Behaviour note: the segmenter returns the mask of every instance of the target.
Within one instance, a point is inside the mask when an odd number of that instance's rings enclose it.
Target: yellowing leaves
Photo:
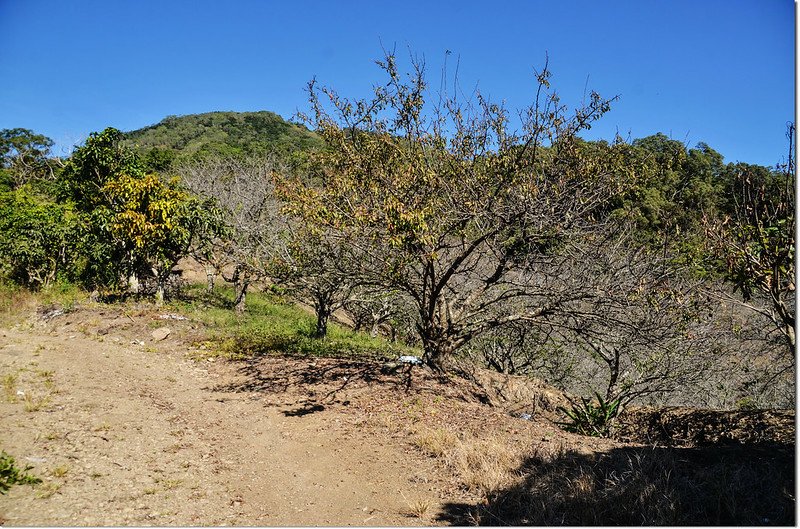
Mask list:
[[[189,195],[177,188],[177,181],[162,182],[156,173],[138,176],[123,174],[103,185],[102,191],[111,206],[112,215],[109,226],[112,236],[124,244],[146,253],[160,252],[176,245],[181,246],[187,241],[190,234],[185,225],[184,211],[191,200]]]

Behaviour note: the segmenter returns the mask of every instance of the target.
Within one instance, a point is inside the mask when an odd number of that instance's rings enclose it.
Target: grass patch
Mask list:
[[[507,443],[490,437],[489,439],[471,439],[458,442],[454,448],[446,457],[449,466],[454,469],[464,487],[468,490],[488,495],[506,486],[516,478],[520,459],[518,451]]]
[[[415,446],[431,457],[440,458],[451,452],[455,447],[458,441],[457,437],[453,432],[443,429],[428,431],[418,434],[412,441]]]
[[[423,518],[429,510],[431,506],[431,502],[427,500],[418,500],[408,504],[409,514],[414,517],[419,518]]]
[[[28,314],[38,306],[51,306],[58,307],[66,313],[73,311],[77,307],[78,303],[88,298],[88,293],[77,285],[63,281],[58,281],[46,288],[38,291],[34,291],[19,285],[0,279],[0,326],[9,326],[24,321]]]
[[[40,396],[35,396],[28,392],[23,396],[23,404],[25,412],[35,412],[39,411],[43,409],[50,404],[50,395]]]
[[[23,314],[34,307],[36,303],[36,293],[15,284],[0,280],[0,324],[4,326],[10,325],[17,323],[23,319]]]
[[[520,448],[512,446],[500,439],[492,437],[484,439],[469,437],[461,439],[453,432],[442,429],[424,431],[413,438],[412,443],[425,453],[442,461],[456,476],[461,486],[470,491],[488,495],[512,483],[518,476],[517,468],[522,460]]]
[[[69,467],[65,465],[61,465],[54,468],[50,471],[51,476],[58,478],[62,478],[66,476],[69,472]]]
[[[333,322],[329,324],[327,337],[323,339],[313,339],[316,321],[315,316],[300,308],[290,300],[272,292],[253,292],[248,294],[246,314],[238,315],[232,309],[233,290],[229,287],[220,287],[210,293],[203,290],[203,285],[192,285],[187,288],[183,299],[172,303],[171,308],[204,323],[213,330],[207,341],[200,344],[200,348],[190,355],[197,359],[219,357],[229,359],[240,359],[254,356],[274,354],[319,357],[356,357],[393,358],[402,354],[415,354],[416,350],[401,344],[391,343],[381,338],[373,338],[364,333],[355,332]]]
[[[7,402],[12,403],[16,402],[17,398],[16,390],[18,379],[19,379],[18,374],[14,373],[10,373],[2,376],[2,383],[4,395]]]

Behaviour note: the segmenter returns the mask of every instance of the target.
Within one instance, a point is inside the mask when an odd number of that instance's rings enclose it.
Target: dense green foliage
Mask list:
[[[59,179],[63,196],[75,205],[82,215],[84,245],[91,257],[84,281],[114,291],[122,286],[123,278],[128,278],[128,286],[136,292],[140,278],[149,274],[155,277],[157,302],[163,301],[164,287],[172,269],[179,259],[186,254],[194,237],[203,233],[208,223],[208,210],[199,199],[180,189],[176,180],[165,181],[156,174],[145,172],[136,154],[121,144],[122,134],[114,129],[107,129],[101,133],[92,134],[84,146],[77,149],[66,165]]]
[[[6,164],[15,184],[0,194],[0,271],[5,278],[33,288],[46,287],[59,278],[81,282],[85,287],[110,294],[138,290],[139,281],[147,277],[154,278],[157,301],[163,300],[164,287],[172,269],[196,237],[208,230],[210,208],[196,197],[181,189],[177,180],[166,180],[153,173],[145,172],[143,164],[135,153],[121,144],[122,132],[110,128],[100,133],[93,133],[52,178],[42,171],[28,172],[24,183],[18,174],[34,166],[33,162]],[[47,146],[50,141],[31,134],[25,136],[27,142]],[[17,146],[3,151],[19,158],[22,147]],[[19,139],[20,135],[3,134],[3,138],[10,137]]]
[[[229,157],[256,156],[272,153],[287,155],[321,146],[321,140],[305,127],[287,122],[272,112],[263,111],[259,112],[214,112],[183,116],[169,116],[157,124],[124,134],[126,143],[138,153],[149,171],[164,171],[175,161],[185,161],[189,159],[213,156]]]
[[[68,275],[74,272],[76,264],[71,259],[76,250],[78,218],[72,206],[67,203],[57,203],[50,198],[34,193],[27,184],[18,189],[0,194],[0,274],[6,278],[30,287],[48,287],[56,278],[59,273]]]
[[[0,187],[18,187],[34,179],[53,174],[53,165],[48,158],[53,143],[51,139],[27,129],[16,128],[0,130]]]

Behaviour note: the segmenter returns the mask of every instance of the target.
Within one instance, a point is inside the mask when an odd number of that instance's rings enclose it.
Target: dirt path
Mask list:
[[[45,481],[36,487],[16,486],[0,499],[0,517],[6,525],[423,525],[435,523],[431,510],[424,518],[409,515],[414,505],[437,505],[446,499],[433,480],[419,477],[434,471],[420,459],[409,458],[407,445],[377,440],[343,423],[347,417],[334,412],[298,414],[255,393],[216,390],[237,381],[234,368],[193,362],[180,354],[130,341],[130,336],[111,331],[98,338],[94,329],[23,326],[0,330],[0,374],[2,378],[0,447]]]

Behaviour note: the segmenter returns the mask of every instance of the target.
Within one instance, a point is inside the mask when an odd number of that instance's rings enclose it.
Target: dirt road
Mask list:
[[[271,400],[269,395],[218,389],[235,385],[238,375],[234,367],[186,359],[180,341],[155,342],[145,325],[122,331],[123,315],[100,315],[87,323],[73,320],[20,325],[0,330],[0,370],[4,392],[0,406],[0,447],[45,481],[38,486],[16,486],[0,499],[0,517],[6,525],[424,525],[437,524],[433,514],[445,495],[437,486],[434,463],[409,453],[408,445],[362,432],[334,409],[319,413],[296,413],[291,402]]]

